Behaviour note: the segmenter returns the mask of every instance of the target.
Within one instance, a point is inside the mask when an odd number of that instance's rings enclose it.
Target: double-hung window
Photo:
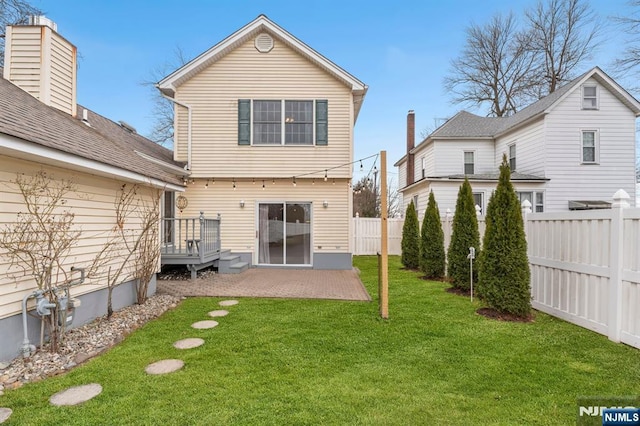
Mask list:
[[[483,197],[484,194],[481,192],[477,192],[479,193],[474,192],[473,194],[474,204],[474,209],[476,205],[477,206],[481,209],[477,210],[480,214],[484,214]]]
[[[594,84],[589,86],[583,86],[582,91],[582,109],[598,109],[597,87]]]
[[[582,140],[582,164],[594,164],[598,161],[597,157],[598,151],[598,132],[594,130],[583,130],[581,138]]]
[[[464,154],[464,174],[467,175],[473,175],[474,173],[474,152],[472,151],[465,151]]]
[[[516,144],[512,144],[508,146],[509,150],[509,163],[510,171],[512,172],[516,170]]]
[[[239,99],[238,104],[238,145],[327,145],[327,100],[261,100]]]

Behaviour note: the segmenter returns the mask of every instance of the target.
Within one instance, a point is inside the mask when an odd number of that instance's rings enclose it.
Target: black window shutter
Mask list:
[[[328,145],[328,100],[316,100],[316,145]]]
[[[250,137],[251,133],[250,126],[251,108],[251,104],[249,99],[238,99],[238,145],[250,145]]]

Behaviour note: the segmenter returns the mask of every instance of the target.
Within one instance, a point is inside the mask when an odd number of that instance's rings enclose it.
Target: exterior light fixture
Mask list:
[[[239,202],[241,208],[244,208],[245,204],[245,201],[244,200],[240,200],[240,204]]]
[[[324,208],[328,208],[329,203],[327,202],[329,201],[325,200],[323,202],[323,206]]]

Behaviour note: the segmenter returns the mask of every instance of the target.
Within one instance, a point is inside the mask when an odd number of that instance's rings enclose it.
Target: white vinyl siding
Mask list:
[[[464,174],[464,151],[474,151],[474,168],[475,174],[490,173],[495,173],[497,170],[494,161],[495,154],[494,149],[494,142],[491,140],[438,140],[433,143],[434,148],[435,162],[435,176],[444,176],[458,174]]]
[[[424,167],[424,177],[433,176],[435,172],[434,155],[434,146],[432,142],[427,144],[423,144],[414,154],[414,183],[422,179],[423,179],[423,165]],[[400,186],[404,188],[404,184]],[[406,182],[405,180],[400,182]]]
[[[582,101],[582,92],[579,88],[571,93],[547,115],[546,122],[547,155],[546,160],[546,177],[550,179],[546,184],[545,199],[545,211],[566,211],[568,207],[568,200],[595,200],[610,201],[613,194],[619,189],[623,189],[633,197],[635,186],[635,118],[633,113],[602,85],[598,85],[599,110],[583,110],[578,107]],[[598,152],[598,164],[587,166],[582,165],[582,130],[594,129],[594,124],[597,125],[599,145]],[[596,84],[596,80],[590,79],[586,84]]]
[[[116,223],[114,207],[114,201],[123,182],[82,173],[69,171],[4,156],[0,158],[0,199],[2,199],[2,210],[0,214],[0,223],[10,224],[15,221],[17,213],[24,210],[23,199],[14,183],[17,173],[24,173],[25,177],[32,176],[42,168],[54,179],[69,179],[76,183],[77,191],[69,193],[65,207],[75,214],[73,229],[80,230],[81,234],[63,266],[67,270],[72,267],[88,267],[107,241]],[[0,318],[4,318],[21,312],[21,299],[35,289],[35,284],[32,278],[23,276],[15,269],[11,269],[17,274],[8,273],[9,260],[0,253]],[[74,297],[105,288],[106,282],[106,275],[110,266],[114,270],[119,267],[119,258],[116,257],[101,269],[101,273],[95,279],[87,279],[83,285],[72,287],[71,293]],[[135,229],[139,217],[134,213],[127,221],[126,225]],[[133,259],[126,269],[133,267]],[[141,189],[140,193],[147,190]]]
[[[503,155],[507,155],[507,162],[509,159],[509,145],[516,144],[516,170],[520,173],[529,174],[542,177],[545,177],[545,158],[546,152],[544,132],[545,127],[544,120],[541,119],[500,137],[496,141],[495,155],[496,167],[494,172],[498,172],[498,167],[502,162]]]
[[[288,177],[311,171],[329,169],[352,161],[353,102],[351,90],[345,85],[277,39],[274,39],[274,48],[267,54],[257,51],[252,38],[177,88],[176,99],[192,106],[192,165],[193,177],[241,178]],[[238,145],[238,99],[271,100],[303,100],[326,99],[328,107],[328,146],[246,146]],[[187,159],[187,110],[176,106],[176,158],[183,161]],[[351,178],[352,167],[348,166],[329,171],[330,178]]]

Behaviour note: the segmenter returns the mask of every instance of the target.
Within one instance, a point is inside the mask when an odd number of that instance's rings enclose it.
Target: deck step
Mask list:
[[[235,274],[240,273],[248,269],[250,265],[246,262],[243,262],[240,255],[235,255],[229,252],[224,252],[220,258],[217,263],[218,273],[223,274]]]

